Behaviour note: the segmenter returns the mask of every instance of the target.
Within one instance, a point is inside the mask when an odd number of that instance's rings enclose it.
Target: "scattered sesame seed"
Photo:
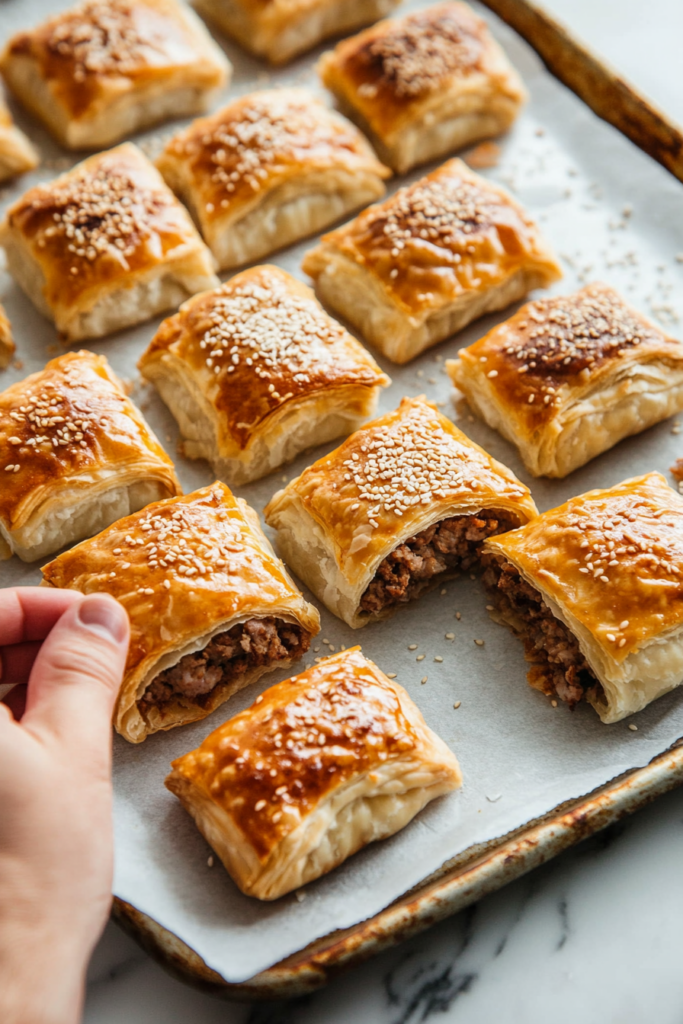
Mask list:
[[[391,679],[395,679],[397,677],[397,673],[387,673],[387,677]]]
[[[408,646],[408,650],[412,651],[417,649],[418,645],[416,644],[411,644]]]
[[[443,662],[443,657],[441,656],[435,656],[434,659],[434,661],[439,663]]]
[[[461,614],[458,610],[455,614],[457,620],[460,621],[461,619]]]
[[[421,684],[425,684],[428,680],[428,676],[424,676],[421,680]]]
[[[484,646],[485,641],[481,639],[476,639],[475,638],[474,643],[479,646]]]
[[[421,654],[417,656],[416,659],[417,662],[421,662],[425,658],[425,654]]]
[[[211,869],[214,865],[214,858],[211,854],[207,859],[207,866]]]
[[[552,701],[551,699],[551,705],[553,708],[557,708],[558,707],[558,703],[557,700],[553,699]]]
[[[453,704],[453,708],[456,709],[458,709],[461,705],[461,701],[459,700]]]
[[[455,634],[452,632],[447,632],[444,637],[448,640],[452,640],[455,638]]]
[[[634,732],[637,731],[638,731],[638,729],[637,725],[633,724],[629,724],[628,727],[629,730]]]

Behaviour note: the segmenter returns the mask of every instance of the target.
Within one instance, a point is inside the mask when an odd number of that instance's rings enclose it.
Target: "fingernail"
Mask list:
[[[107,639],[112,639],[117,643],[121,643],[125,640],[127,633],[127,617],[125,611],[113,598],[102,595],[91,595],[85,597],[77,609],[77,616],[81,624],[98,632],[105,633]]]

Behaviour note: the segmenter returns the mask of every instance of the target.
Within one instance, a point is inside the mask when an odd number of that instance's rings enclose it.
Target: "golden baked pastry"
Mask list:
[[[178,421],[184,439],[183,452],[191,458],[207,458],[217,476],[234,486],[258,479],[305,450],[355,430],[374,413],[380,387],[391,383],[364,348],[321,308],[310,289],[276,266],[260,266],[240,273],[217,289],[189,299],[176,315],[164,321],[138,364],[142,375],[153,382]]]
[[[423,397],[403,400],[398,409],[368,424],[274,495],[265,510],[266,522],[278,531],[278,547],[293,570],[334,614],[355,628],[393,614],[397,608],[453,575],[476,564],[484,538],[518,527],[538,514],[529,491],[512,473],[473,442]]]
[[[27,295],[68,341],[97,337],[143,321],[183,301],[192,294],[218,284],[211,257],[187,213],[137,146],[128,143],[89,158],[52,182],[32,188],[8,210],[0,229],[0,245],[5,248],[9,270]]]
[[[86,351],[66,354],[50,361],[44,369],[0,392],[0,559],[15,553],[25,561],[34,561],[109,526],[113,521],[152,502],[181,492],[172,463],[104,357]]]
[[[496,610],[492,615],[510,626],[524,641],[531,685],[572,705],[585,698],[595,709],[604,723],[615,723],[683,683],[683,501],[657,472],[625,481],[611,489],[591,491],[545,513],[516,531],[486,541],[484,580]]]
[[[6,314],[4,307],[0,304],[0,369],[5,369],[9,364],[16,350],[16,347],[13,338],[10,322]]]
[[[601,284],[591,284],[573,295],[534,301],[469,347],[458,351],[459,359],[445,363],[455,385],[464,393],[473,409],[488,423],[516,445],[529,471],[536,476],[563,477],[625,438],[683,410],[683,344],[670,337],[623,301],[613,289]]]
[[[459,763],[443,741],[431,730],[404,689],[391,680],[356,647],[327,658],[310,670],[267,689],[250,707],[218,728],[195,750],[175,760],[165,785],[180,799],[243,893],[271,901],[331,871],[363,846],[398,832],[431,800],[462,785]]]
[[[276,89],[243,96],[209,117],[198,120],[169,141],[156,163],[166,182],[189,207],[221,269],[253,261],[323,229],[353,211],[385,195],[383,180],[392,173],[378,161],[366,140],[352,124],[328,108],[312,94],[301,89]]]
[[[350,321],[393,362],[404,363],[485,313],[502,309],[526,295],[532,289],[549,285],[561,276],[560,266],[535,225],[507,192],[469,170],[463,162],[455,158],[420,180],[358,215],[353,221],[324,236],[318,246],[306,254],[302,267],[314,280],[322,300]]]
[[[189,116],[206,111],[216,93],[229,81],[231,66],[196,15],[183,3],[172,0],[87,0],[47,20],[41,26],[13,35],[0,56],[0,69],[10,89],[26,108],[39,118],[60,143],[70,149],[97,149],[106,147],[143,128],[170,118]]]
[[[193,0],[201,14],[255,55],[264,57],[274,64],[281,64],[310,49],[326,38],[354,30],[388,14],[400,0]]]
[[[334,50],[323,55],[318,69],[323,82],[335,95],[343,112],[357,122],[371,139],[382,159],[399,173],[500,133],[510,128],[527,96],[521,79],[491,35],[485,22],[463,2],[448,2],[379,23],[352,38],[341,41]]]
[[[102,533],[56,558],[43,569],[44,585],[111,594],[126,608],[131,624],[131,640],[125,674],[114,713],[114,728],[130,742],[139,743],[152,733],[204,718],[235,693],[271,670],[286,667],[307,650],[312,636],[319,631],[319,613],[298,591],[260,528],[257,514],[241,499],[236,499],[224,484],[216,483],[185,496],[158,502],[133,515],[119,520]]]
[[[15,125],[1,93],[0,94],[0,183],[34,168],[38,165],[39,159],[36,150],[25,134]]]

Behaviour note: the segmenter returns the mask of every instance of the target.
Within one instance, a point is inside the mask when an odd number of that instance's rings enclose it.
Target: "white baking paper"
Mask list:
[[[198,745],[210,731],[283,676],[272,673],[202,722],[131,745],[115,737],[116,893],[178,935],[230,983],[245,980],[323,935],[373,915],[460,851],[498,836],[652,758],[683,734],[683,690],[664,697],[633,719],[639,731],[630,732],[626,723],[605,727],[590,707],[558,708],[527,686],[521,644],[488,618],[481,584],[466,577],[453,581],[398,613],[393,620],[353,632],[322,609],[323,629],[315,648],[325,654],[324,637],[335,647],[357,644],[387,672],[396,672],[427,720],[458,755],[465,778],[463,790],[433,803],[399,835],[366,849],[327,877],[309,885],[301,902],[291,895],[271,904],[242,896],[221,866],[207,867],[210,850],[183,809],[162,784],[171,760]],[[678,182],[593,113],[548,74],[531,48],[483,10],[532,92],[529,107],[509,137],[502,140],[500,165],[484,173],[509,187],[535,216],[563,259],[566,275],[557,293],[598,278],[610,283],[672,332],[681,331],[683,253],[683,189]],[[456,403],[442,362],[504,317],[487,317],[403,369],[381,362],[394,381],[381,400],[382,411],[394,408],[402,396],[426,393],[476,441],[528,482],[541,509],[553,507],[570,496],[656,468],[665,474],[683,447],[672,420],[627,441],[562,482],[532,481],[511,446]],[[39,368],[58,351],[56,335],[5,273],[0,279],[0,296],[13,323],[23,369],[11,368],[0,379],[4,386]],[[209,466],[177,457],[175,422],[151,388],[136,386],[134,395],[174,459],[186,491],[212,481]],[[271,83],[315,84],[314,55],[276,74],[225,44],[236,70],[229,96]],[[156,329],[156,321],[93,344],[125,378],[136,378],[135,362]],[[9,0],[3,4],[1,31],[5,35],[61,6],[61,0]],[[18,118],[52,162],[3,193],[4,204],[35,180],[44,180],[71,162],[15,108]],[[331,446],[300,457],[294,465],[238,492],[260,512],[273,492]],[[38,583],[39,569],[13,560],[0,566],[1,585]],[[304,243],[272,258],[297,276]],[[167,127],[142,137],[150,153],[172,132]]]

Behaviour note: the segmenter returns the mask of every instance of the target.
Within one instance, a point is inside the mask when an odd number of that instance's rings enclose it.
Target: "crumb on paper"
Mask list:
[[[213,855],[209,855],[207,859],[207,865],[210,869],[211,868],[213,867],[215,862],[214,859]]]
[[[295,898],[299,903],[303,902],[306,898],[307,894],[304,890],[300,889],[295,892]]]
[[[23,370],[24,366],[24,362],[20,359],[15,359],[12,364],[13,368],[17,370]]]
[[[501,155],[501,147],[494,142],[488,141],[480,144],[465,153],[463,159],[467,165],[476,170],[491,168],[497,166],[500,161]]]

